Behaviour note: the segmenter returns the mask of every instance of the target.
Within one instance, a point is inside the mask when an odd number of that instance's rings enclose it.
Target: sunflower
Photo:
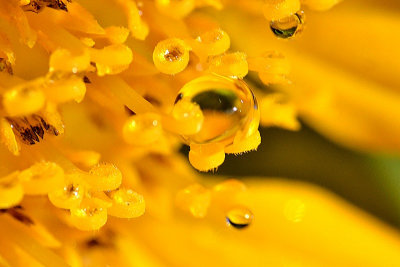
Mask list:
[[[255,153],[261,142],[259,127],[278,127],[291,131],[301,129],[299,118],[336,142],[353,148],[371,151],[399,152],[399,114],[396,70],[399,63],[393,55],[397,53],[396,36],[383,50],[381,42],[399,23],[395,15],[372,8],[373,2],[363,5],[359,2],[338,4],[339,0],[146,0],[142,1],[126,0],[71,1],[67,0],[12,0],[0,2],[0,142],[1,171],[0,186],[0,264],[6,266],[357,266],[399,265],[400,238],[395,230],[323,189],[306,184],[290,182],[280,178],[266,180],[254,178],[240,180],[221,176],[207,177],[201,172],[217,171],[229,154]],[[189,148],[188,159],[180,152],[183,143]],[[338,52],[343,36],[347,43],[342,49],[348,57]],[[366,61],[371,62],[371,66],[360,64]],[[366,36],[374,37],[365,43]]]

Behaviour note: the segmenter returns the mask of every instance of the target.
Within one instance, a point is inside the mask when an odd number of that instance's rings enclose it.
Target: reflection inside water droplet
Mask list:
[[[234,136],[236,132],[244,126],[248,120],[252,120],[256,106],[255,99],[252,92],[243,81],[234,79],[227,78],[220,76],[213,75],[201,77],[186,84],[179,93],[175,103],[176,104],[182,101],[189,101],[198,105],[203,113],[204,119],[201,129],[198,133],[188,136],[184,136],[184,140],[188,143],[204,144],[206,143],[224,141]]]
[[[254,218],[254,216],[252,212],[247,208],[241,207],[237,208],[236,208],[229,210],[226,216],[226,220],[228,225],[232,226],[237,229],[241,229],[245,228],[251,224]]]
[[[293,37],[301,32],[302,32],[304,25],[305,20],[305,16],[303,11],[300,11],[288,17],[286,17],[282,19],[274,21],[271,21],[270,26],[271,29],[275,36],[285,39]]]

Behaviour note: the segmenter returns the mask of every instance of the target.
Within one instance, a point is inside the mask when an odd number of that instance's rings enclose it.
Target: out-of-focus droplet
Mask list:
[[[256,57],[252,57],[248,58],[249,69],[255,71],[259,72],[259,77],[264,84],[282,84],[290,82],[287,77],[290,72],[290,63],[288,59],[281,53],[276,51],[268,51]]]
[[[215,193],[222,194],[227,193],[232,194],[245,191],[246,189],[246,187],[244,183],[236,179],[229,179],[219,183],[213,187],[213,191],[214,189]]]
[[[182,209],[190,212],[194,217],[201,218],[205,217],[209,206],[211,201],[211,194],[210,190],[206,188],[199,184],[193,184],[189,186],[178,192],[176,198],[176,202],[178,206]]]
[[[216,142],[223,141],[231,137],[246,124],[247,121],[252,119],[253,110],[255,105],[253,95],[251,91],[243,81],[224,77],[216,75],[210,75],[198,78],[186,84],[179,93],[176,103],[177,106],[181,101],[190,101],[197,104],[200,108],[204,116],[204,120],[200,131],[193,135],[182,136],[188,144],[206,144],[212,142]]]
[[[236,179],[229,179],[219,183],[214,186],[212,191],[213,197],[213,203],[215,203],[220,206],[224,208],[227,208],[232,207],[233,204],[238,202],[237,201],[239,196],[243,194],[246,190],[246,187],[244,183]]]
[[[184,70],[188,64],[189,60],[189,54],[190,48],[183,40],[176,38],[172,38],[159,42],[156,46],[153,53],[153,61],[157,69],[161,72],[167,74],[176,74]]]
[[[270,22],[270,27],[275,36],[279,38],[285,39],[294,37],[294,36],[299,34],[303,29],[305,20],[304,11],[300,11],[288,17],[286,17],[278,20],[274,20]]]
[[[159,115],[155,113],[147,113],[143,114],[134,115],[128,118],[123,127],[122,131],[124,140],[128,143],[133,145],[142,146],[149,145],[155,142],[161,137],[162,133],[161,119]]]
[[[228,211],[227,215],[226,213],[226,218],[227,224],[232,226],[237,229],[241,229],[245,228],[251,224],[254,218],[254,216],[252,212],[247,208],[241,207],[237,207],[239,208],[234,208]]]

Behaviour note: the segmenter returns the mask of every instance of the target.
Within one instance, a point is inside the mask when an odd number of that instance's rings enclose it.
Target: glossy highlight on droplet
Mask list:
[[[254,218],[254,216],[252,212],[247,208],[243,207],[237,207],[239,208],[234,208],[228,211],[226,215],[226,221],[228,225],[233,227],[237,229],[243,229],[249,226],[252,222]]]
[[[189,144],[204,144],[223,141],[227,140],[234,136],[248,121],[252,119],[255,107],[255,99],[250,89],[242,80],[232,79],[217,75],[210,75],[195,79],[185,85],[178,94],[175,105],[177,106],[181,101],[189,101],[198,105],[204,116],[204,120],[200,131],[195,134],[183,136],[184,140]]]
[[[304,25],[305,20],[305,16],[303,11],[299,11],[299,12],[287,17],[277,20],[274,20],[270,22],[270,27],[275,36],[279,38],[286,39],[291,38],[297,35],[302,32]]]

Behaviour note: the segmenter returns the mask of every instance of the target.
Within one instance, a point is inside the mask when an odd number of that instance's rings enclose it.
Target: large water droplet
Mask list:
[[[300,11],[290,16],[278,20],[272,21],[271,20],[270,27],[272,31],[278,38],[282,38],[285,39],[293,37],[298,34],[303,30],[305,20],[305,16],[303,11]]]
[[[254,218],[254,216],[252,212],[247,208],[243,207],[237,207],[239,208],[234,208],[228,211],[226,218],[227,224],[232,226],[237,229],[241,229],[245,228],[251,224]]]
[[[186,84],[180,91],[176,100],[176,104],[182,101],[190,101],[197,104],[200,108],[204,116],[204,120],[200,131],[193,135],[183,136],[187,143],[204,144],[212,142],[228,141],[229,139],[234,137],[235,133],[243,127],[248,121],[253,119],[254,111],[257,107],[255,99],[253,94],[246,84],[241,80],[232,79],[216,75],[211,75],[198,78]]]

